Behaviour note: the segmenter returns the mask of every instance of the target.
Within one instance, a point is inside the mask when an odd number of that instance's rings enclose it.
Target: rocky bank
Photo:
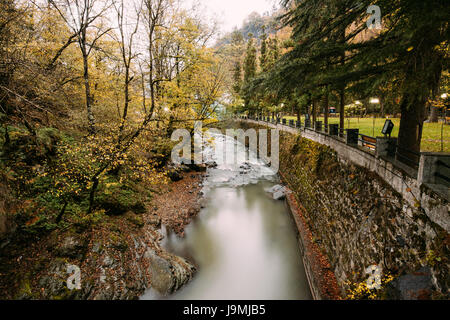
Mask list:
[[[36,299],[125,300],[138,299],[149,287],[163,295],[167,295],[179,289],[192,278],[197,268],[189,262],[164,250],[160,245],[163,238],[162,225],[182,236],[184,228],[200,210],[201,192],[201,185],[206,168],[185,168],[172,169],[170,177],[174,181],[168,185],[161,185],[157,187],[145,213],[137,214],[131,211],[119,216],[110,216],[104,221],[91,227],[84,225],[76,225],[64,230],[58,230],[44,237],[35,239],[31,244],[25,241],[17,242],[7,238],[0,246],[0,299]],[[79,287],[77,280],[77,268],[79,272]]]

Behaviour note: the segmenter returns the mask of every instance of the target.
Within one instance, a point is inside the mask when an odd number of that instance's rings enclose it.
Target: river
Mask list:
[[[278,182],[277,174],[273,171],[253,153],[230,137],[221,135],[216,137],[214,147],[210,147],[205,153],[210,160],[220,163],[216,168],[210,168],[204,183],[203,191],[205,199],[205,207],[198,216],[185,230],[185,238],[179,238],[173,234],[166,234],[163,246],[168,250],[186,258],[197,266],[198,271],[193,279],[188,285],[169,297],[158,296],[153,290],[148,291],[141,299],[146,300],[162,299],[193,300],[302,300],[312,299],[304,270],[296,236],[296,228],[285,202],[274,200],[265,192]],[[237,149],[237,153],[246,153],[247,159],[238,163],[234,161],[225,161],[222,165],[218,159],[225,159],[224,152],[228,155]]]

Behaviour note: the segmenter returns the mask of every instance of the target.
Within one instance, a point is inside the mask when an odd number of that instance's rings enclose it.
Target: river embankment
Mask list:
[[[153,187],[151,201],[147,202],[145,212],[137,213],[130,211],[117,216],[102,217],[102,221],[94,225],[76,225],[40,238],[32,243],[17,243],[9,241],[3,243],[1,252],[0,287],[1,299],[69,299],[92,300],[128,300],[137,299],[150,287],[164,294],[170,294],[186,284],[193,276],[196,269],[190,262],[167,251],[160,245],[163,238],[162,226],[182,236],[184,228],[199,211],[201,206],[201,188],[206,168],[197,166],[192,170],[186,167],[178,170],[176,182],[162,183]],[[76,270],[79,270],[78,284]]]
[[[293,212],[299,212],[302,218],[297,224],[303,239],[312,238],[313,247],[317,247],[326,260],[323,270],[336,278],[340,296],[352,299],[447,299],[449,287],[448,279],[449,263],[449,236],[447,231],[428,216],[422,202],[418,200],[413,204],[376,173],[351,161],[337,151],[327,146],[303,137],[300,131],[293,129],[280,132],[280,173],[284,182],[292,192]],[[443,207],[441,215],[448,215],[449,204],[442,198],[435,200],[430,198],[426,205]],[[380,286],[376,291],[367,287],[368,279],[374,276],[369,270],[378,272]],[[248,122],[237,122],[234,126],[244,128],[266,128],[266,126]],[[410,186],[408,194],[418,197],[414,192],[414,188]],[[309,231],[302,231],[302,225],[308,226]],[[408,179],[403,176],[403,183],[408,183]],[[304,263],[307,270],[309,263]]]

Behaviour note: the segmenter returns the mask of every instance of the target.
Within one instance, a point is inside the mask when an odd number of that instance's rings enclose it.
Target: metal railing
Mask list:
[[[267,117],[260,120],[277,125],[283,125],[291,128],[295,128],[301,131],[309,130],[326,135],[346,144],[350,147],[361,149],[361,146],[372,154],[378,151],[378,140],[377,138],[359,133],[359,129],[347,129],[339,128],[338,124],[319,125],[316,122],[315,127],[311,127],[312,121],[306,119],[304,123],[295,120],[291,120]],[[408,150],[398,146],[395,138],[390,143],[388,155],[385,160],[395,163],[397,161],[418,172],[419,171],[420,161],[422,154],[414,151]],[[441,160],[437,160],[433,174],[438,184],[446,186],[450,186],[450,164]],[[248,117],[241,117],[244,119]]]
[[[436,170],[434,174],[436,179],[443,184],[447,186],[450,186],[450,166],[446,163],[440,160],[439,159],[436,163]]]

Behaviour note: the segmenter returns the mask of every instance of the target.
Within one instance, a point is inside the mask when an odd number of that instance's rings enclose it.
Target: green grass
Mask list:
[[[421,148],[423,152],[450,152],[450,125],[446,125],[441,123],[424,123],[424,130],[422,138]],[[375,122],[373,118],[345,118],[345,128],[358,128],[361,134],[377,137],[378,136],[382,136],[381,131],[386,120],[383,118],[375,118]],[[397,137],[399,129],[400,119],[390,119],[394,122],[395,126],[392,133],[392,137]],[[329,124],[339,124],[339,118],[337,117],[329,117]],[[296,116],[285,116],[286,120],[297,120]],[[318,121],[324,121],[323,117],[318,117]],[[441,143],[441,129],[442,131],[442,139],[443,143]],[[302,123],[304,123],[304,117],[302,117]]]

